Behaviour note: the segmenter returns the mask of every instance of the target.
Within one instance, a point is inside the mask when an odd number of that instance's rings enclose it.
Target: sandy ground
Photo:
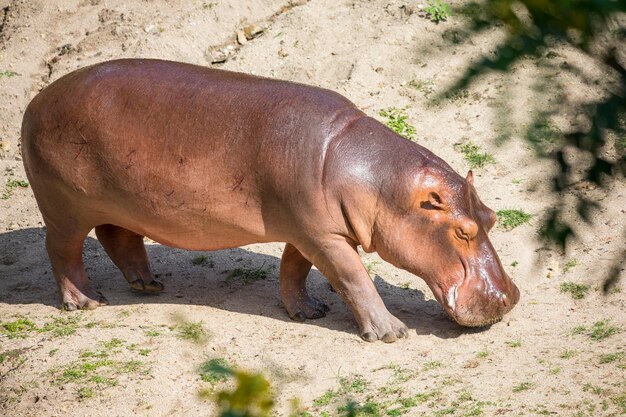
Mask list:
[[[578,224],[579,239],[564,254],[544,246],[536,237],[542,217],[554,202],[547,191],[552,167],[536,159],[520,136],[532,110],[559,97],[536,91],[546,76],[561,78],[569,97],[583,102],[599,94],[560,74],[557,65],[550,74],[540,73],[533,61],[524,60],[509,79],[497,73],[483,79],[463,96],[435,105],[429,104],[429,90],[441,91],[473,57],[489,51],[502,34],[496,26],[468,44],[455,44],[452,30],[461,26],[464,18],[457,15],[438,25],[425,18],[414,3],[403,1],[239,1],[0,0],[0,95],[0,188],[5,186],[0,207],[0,414],[10,416],[213,415],[215,408],[206,391],[223,389],[227,385],[202,381],[199,368],[207,360],[221,358],[238,367],[267,374],[277,398],[277,415],[289,415],[294,397],[311,416],[341,415],[337,408],[351,399],[364,406],[361,415],[513,415],[614,416],[626,414],[626,340],[625,279],[607,296],[599,290],[604,274],[624,246],[626,185],[618,182],[601,191],[582,184],[576,189],[601,204],[594,214],[594,227]],[[481,330],[462,329],[449,320],[422,280],[368,255],[362,256],[388,308],[409,326],[411,337],[392,344],[362,342],[350,312],[317,271],[310,273],[310,291],[328,303],[332,310],[325,318],[304,323],[290,322],[278,297],[277,273],[283,244],[256,245],[212,253],[192,253],[147,242],[153,268],[167,288],[160,296],[140,296],[132,293],[93,235],[85,244],[85,262],[93,284],[106,295],[112,305],[92,311],[62,313],[57,309],[58,297],[43,245],[45,231],[31,189],[7,185],[25,179],[19,151],[19,131],[23,109],[40,89],[74,68],[117,57],[150,57],[170,59],[313,84],[342,93],[375,118],[383,107],[406,108],[409,122],[417,128],[416,139],[464,173],[469,166],[453,145],[468,138],[493,155],[496,162],[475,171],[477,187],[483,200],[494,209],[519,208],[533,215],[531,222],[509,231],[499,226],[491,232],[492,241],[521,291],[521,302],[502,322]],[[564,281],[590,285],[590,290],[580,301],[559,290]],[[558,60],[579,64],[592,78],[604,75],[567,51],[558,51]],[[235,269],[267,272],[266,278],[249,282],[229,277]],[[236,43],[236,30],[263,28],[263,32],[243,45]],[[512,132],[512,139],[499,147],[493,142],[503,131]],[[564,115],[554,122],[564,130],[576,115]],[[185,329],[205,334],[195,342],[182,337]],[[226,63],[211,62],[228,54]]]

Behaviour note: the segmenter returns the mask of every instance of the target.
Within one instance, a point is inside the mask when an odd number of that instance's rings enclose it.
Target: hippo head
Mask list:
[[[424,279],[437,299],[453,320],[464,326],[474,327],[486,325],[499,321],[519,300],[519,290],[505,271],[488,237],[488,233],[496,222],[496,214],[481,202],[473,185],[473,175],[471,170],[465,179],[452,171],[428,170],[421,172],[411,179],[411,184],[406,184],[400,198],[402,207],[397,206],[384,212],[377,220],[374,232],[376,250],[383,259]]]

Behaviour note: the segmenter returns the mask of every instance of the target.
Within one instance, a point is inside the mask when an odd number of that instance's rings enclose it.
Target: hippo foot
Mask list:
[[[93,310],[100,306],[107,305],[109,304],[108,300],[98,291],[90,291],[93,293],[88,296],[82,293],[76,296],[72,294],[68,294],[64,295],[62,302],[61,309],[64,311],[87,310]]]
[[[164,290],[164,286],[161,282],[154,280],[145,283],[142,279],[138,279],[128,283],[132,291],[142,293],[156,293],[160,292]]]
[[[391,343],[401,338],[408,337],[408,329],[406,325],[390,313],[386,312],[386,315],[370,321],[364,325],[362,325],[360,335],[362,339],[368,342],[373,342],[377,340],[380,340],[386,343]]]
[[[287,309],[291,319],[295,321],[302,322],[308,319],[318,319],[326,316],[326,314],[330,309],[325,303],[318,299],[308,296],[306,296],[296,302],[293,309]]]

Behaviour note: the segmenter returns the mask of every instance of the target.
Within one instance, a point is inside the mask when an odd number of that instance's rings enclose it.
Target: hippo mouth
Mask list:
[[[502,320],[503,316],[495,317],[494,318],[481,321],[459,321],[456,317],[450,316],[451,319],[460,325],[466,327],[470,327],[475,328],[487,326],[494,324]]]
[[[459,287],[462,283],[462,281],[449,288],[446,299],[446,304],[444,309],[451,320],[464,327],[482,327],[494,324],[502,320],[503,316],[501,315],[486,319],[481,320],[471,319],[462,319],[460,318],[456,308]]]

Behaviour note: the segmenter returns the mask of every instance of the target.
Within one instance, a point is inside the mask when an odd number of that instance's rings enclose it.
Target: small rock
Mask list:
[[[158,29],[156,25],[151,24],[144,27],[144,31],[149,34],[156,34],[158,31]]]
[[[72,45],[68,43],[69,44],[65,44],[59,48],[59,52],[58,55],[61,56],[66,54],[73,50],[73,49]]]
[[[224,50],[216,49],[208,52],[208,57],[211,63],[213,64],[226,62],[228,59],[230,54],[226,51]]]
[[[278,51],[278,55],[283,58],[288,56],[289,54],[288,52],[281,47]]]
[[[249,40],[256,38],[264,32],[264,30],[262,27],[252,24],[252,25],[245,26],[243,30],[246,38]]]
[[[242,30],[237,30],[236,34],[237,40],[237,42],[241,45],[242,45],[246,44],[248,40],[244,31]]]

